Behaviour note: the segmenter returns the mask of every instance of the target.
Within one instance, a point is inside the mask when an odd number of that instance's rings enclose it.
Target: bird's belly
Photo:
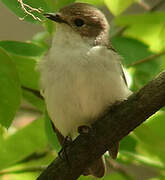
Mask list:
[[[111,73],[103,72],[104,73],[92,72],[88,73],[82,72],[83,73],[78,72],[73,74],[68,73],[64,73],[60,78],[55,79],[53,83],[49,85],[49,88],[45,88],[45,98],[47,106],[48,112],[56,128],[65,136],[69,135],[73,136],[77,136],[77,128],[82,125],[90,125],[96,118],[102,112],[110,105],[116,101],[126,98],[128,95],[128,90],[125,86],[124,83],[119,75],[115,73]]]

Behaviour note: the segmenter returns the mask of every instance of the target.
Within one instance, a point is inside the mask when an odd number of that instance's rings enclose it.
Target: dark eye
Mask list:
[[[84,25],[84,21],[81,19],[76,19],[75,18],[74,23],[77,27],[80,27]]]

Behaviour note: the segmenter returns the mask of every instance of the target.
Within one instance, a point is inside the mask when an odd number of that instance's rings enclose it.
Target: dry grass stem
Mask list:
[[[22,9],[26,15],[22,18],[18,18],[21,20],[24,20],[27,15],[28,17],[28,15],[32,17],[32,18],[36,20],[40,21],[42,20],[38,17],[37,17],[33,14],[31,13],[33,12],[37,12],[41,14],[43,10],[40,8],[34,8],[27,4],[23,3],[23,0],[18,0],[18,1],[20,4]],[[28,9],[29,10],[26,9],[27,7]]]

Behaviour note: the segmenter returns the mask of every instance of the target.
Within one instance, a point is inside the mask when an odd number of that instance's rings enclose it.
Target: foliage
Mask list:
[[[49,164],[57,154],[60,148],[48,117],[43,99],[39,96],[39,75],[35,68],[36,63],[42,59],[49,47],[47,39],[51,37],[54,30],[53,22],[45,19],[38,11],[31,11],[31,13],[40,18],[43,21],[38,21],[24,12],[18,0],[1,0],[14,14],[28,22],[39,24],[45,28],[45,32],[38,32],[29,42],[19,42],[7,40],[5,41],[0,41],[0,98],[1,96],[0,106],[0,179],[4,180],[6,176],[10,179],[16,180],[23,179],[32,179],[36,178],[42,168],[41,167]],[[165,11],[159,12],[156,11],[152,12],[147,8],[144,13],[136,14],[122,15],[122,13],[127,13],[127,8],[133,4],[142,5],[140,0],[79,0],[79,2],[87,2],[99,7],[106,6],[115,17],[111,22],[112,26],[110,34],[113,36],[111,40],[114,47],[123,58],[123,64],[128,73],[131,80],[131,90],[136,91],[147,83],[157,74],[165,68],[165,56],[161,53],[165,51],[165,32],[164,27]],[[165,109],[162,109],[121,141],[119,157],[116,162],[122,168],[113,168],[115,172],[103,178],[104,180],[117,179],[125,180],[126,179],[135,178],[134,173],[123,172],[122,166],[134,165],[145,166],[153,168],[158,172],[154,179],[163,179],[165,174],[165,138],[164,127]],[[40,112],[41,117],[22,128],[17,128],[11,133],[13,127],[12,123],[20,106],[22,101],[30,103],[36,110]],[[36,0],[24,0],[23,2],[35,8],[42,8],[42,12],[58,11],[58,9],[76,0]],[[93,179],[90,177],[85,177],[81,176],[79,180],[86,179]],[[27,168],[31,168],[31,171],[26,171]],[[160,53],[155,57],[155,53]],[[30,11],[29,7],[26,9]],[[120,32],[121,27],[123,31]],[[145,60],[141,62],[138,60]],[[37,167],[38,171],[34,168]]]

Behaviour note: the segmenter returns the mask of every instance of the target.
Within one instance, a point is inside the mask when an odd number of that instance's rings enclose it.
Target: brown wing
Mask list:
[[[118,158],[117,157],[118,152],[119,148],[119,142],[116,142],[113,146],[113,147],[109,148],[109,151],[108,149],[110,156],[114,159]],[[119,65],[121,70],[121,74],[126,85],[127,87],[127,83],[126,79],[122,66],[121,62],[119,60]],[[118,55],[117,52],[113,47],[111,43],[110,42],[107,46],[107,48],[111,50],[115,53],[117,54],[115,55]]]
[[[124,72],[122,66],[121,62],[119,62],[119,64],[121,71],[123,79],[126,85],[128,86]],[[115,53],[117,54],[117,52],[114,48],[110,42],[109,43],[107,46],[107,48],[111,50]]]

